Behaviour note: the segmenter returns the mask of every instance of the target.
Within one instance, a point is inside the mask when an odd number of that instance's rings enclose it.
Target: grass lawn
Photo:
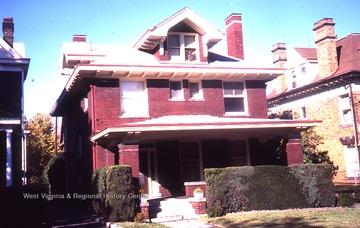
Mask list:
[[[332,227],[360,227],[360,209],[336,207],[338,208],[328,208],[306,209],[297,209],[278,211],[256,211],[236,213],[226,215],[226,216],[214,218],[209,218],[205,217],[201,218],[202,222],[224,227]]]
[[[162,225],[163,224],[153,223],[144,223],[128,222],[120,222],[122,223],[117,223],[118,226],[124,228],[168,228],[168,226]]]

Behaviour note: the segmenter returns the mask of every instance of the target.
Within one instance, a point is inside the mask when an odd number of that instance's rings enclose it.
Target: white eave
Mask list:
[[[172,16],[157,25],[153,28],[146,31],[146,33],[135,43],[134,48],[136,49],[151,50],[157,46],[161,40],[162,40],[167,36],[169,29],[181,22],[185,23],[196,31],[203,36],[203,42],[211,46],[216,43],[223,39],[224,34],[205,20],[199,16],[190,9],[186,7]]]
[[[284,69],[278,68],[256,68],[236,67],[232,65],[220,67],[214,67],[207,65],[185,65],[181,64],[157,65],[108,65],[88,64],[86,65],[77,65],[65,87],[66,91],[70,91],[75,86],[78,79],[91,78],[109,79],[118,78],[142,78],[165,79],[206,79],[229,80],[258,80],[269,81],[274,79],[278,76],[284,74]]]

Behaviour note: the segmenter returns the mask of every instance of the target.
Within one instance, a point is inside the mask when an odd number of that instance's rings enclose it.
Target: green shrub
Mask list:
[[[350,195],[352,194],[346,193],[340,193],[337,200],[337,206],[346,207],[350,207],[354,205],[354,198]]]
[[[279,209],[294,208],[315,207],[334,206],[335,200],[335,189],[331,180],[331,167],[326,165],[301,165],[292,167],[280,166],[254,166],[234,167],[215,169],[205,169],[205,180],[207,184],[207,192],[208,216],[214,216],[218,214],[234,212],[245,210],[260,210]]]
[[[295,165],[290,168],[290,172],[296,177],[300,185],[302,191],[306,198],[307,203],[307,207],[331,207],[335,205],[335,201],[336,199],[335,195],[336,191],[335,187],[332,181],[332,169],[330,165],[324,164],[298,164],[300,165]]]
[[[136,197],[135,190],[132,180],[131,167],[129,166],[111,166],[98,169],[93,172],[92,181],[92,188],[95,195],[100,196],[95,198],[92,203],[95,212],[100,216],[105,217],[108,221],[112,222],[127,221],[133,221],[137,205],[138,198]]]

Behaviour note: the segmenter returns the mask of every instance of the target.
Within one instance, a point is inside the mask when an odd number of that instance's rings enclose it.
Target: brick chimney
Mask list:
[[[80,35],[74,34],[72,38],[72,42],[86,42],[86,35]]]
[[[3,33],[4,34],[3,39],[12,47],[13,47],[14,39],[13,35],[14,33],[14,27],[13,18],[9,17],[3,19],[2,27]]]
[[[229,17],[225,19],[226,29],[227,46],[228,50],[228,55],[234,57],[241,59],[244,59],[243,37],[242,30],[242,16],[243,15],[234,13],[229,16]]]
[[[274,45],[273,44],[271,52],[273,53],[273,63],[275,66],[283,68],[287,60],[286,51],[286,44],[284,43],[278,43]]]
[[[313,30],[315,33],[315,40],[317,55],[319,69],[319,73],[318,75],[320,79],[330,76],[337,70],[338,66],[337,54],[336,47],[336,37],[335,33],[334,28],[335,23],[334,23],[332,18],[324,18],[314,24]]]
[[[277,67],[283,68],[287,60],[286,51],[286,44],[284,43],[278,43],[274,45],[273,44],[271,52],[273,53],[273,64]],[[284,74],[279,76],[276,79],[276,86],[275,91],[276,89],[276,94],[279,94],[283,92],[287,89],[287,84],[286,75]]]

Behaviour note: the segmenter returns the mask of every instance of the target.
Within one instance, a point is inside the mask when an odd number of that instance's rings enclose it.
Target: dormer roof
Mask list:
[[[144,50],[152,50],[162,41],[166,38],[169,30],[174,26],[182,22],[190,27],[203,36],[203,41],[210,48],[224,38],[224,33],[223,33],[198,15],[189,8],[186,7],[176,13],[152,28],[147,30],[139,40],[135,43],[134,48]]]

